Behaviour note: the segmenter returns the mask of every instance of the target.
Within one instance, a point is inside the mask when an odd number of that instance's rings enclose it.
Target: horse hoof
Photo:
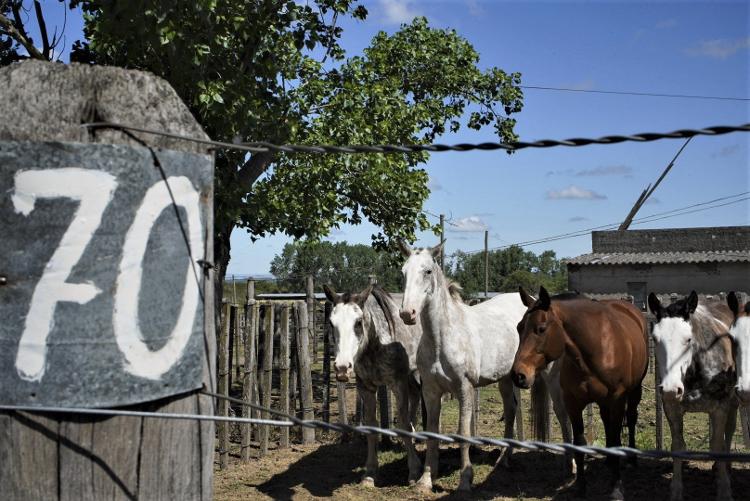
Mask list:
[[[364,487],[373,488],[375,487],[375,482],[373,477],[369,476],[365,476],[360,482],[360,485]]]

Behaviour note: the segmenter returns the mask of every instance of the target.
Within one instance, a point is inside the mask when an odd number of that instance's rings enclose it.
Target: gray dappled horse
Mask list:
[[[358,388],[363,399],[364,421],[367,426],[377,426],[376,413],[376,393],[378,386],[386,385],[394,394],[397,404],[399,428],[412,431],[421,400],[416,365],[416,353],[422,330],[420,325],[407,326],[398,320],[398,306],[390,294],[379,286],[370,286],[360,293],[337,294],[331,287],[324,285],[325,297],[334,304],[330,319],[333,328],[336,350],[335,367],[337,381],[347,382],[353,371],[356,375]],[[365,474],[361,484],[374,486],[378,465],[377,449],[378,445],[378,435],[367,435],[368,449]],[[411,439],[404,437],[403,441],[408,455],[409,481],[414,482],[421,472],[421,464]]]
[[[503,402],[505,429],[505,437],[512,438],[517,403],[514,398],[513,387],[509,374],[519,342],[516,326],[526,310],[518,294],[503,294],[471,307],[463,303],[458,294],[459,288],[447,280],[435,259],[442,250],[440,245],[430,249],[412,249],[399,241],[402,252],[407,259],[402,269],[406,282],[400,315],[407,325],[422,325],[423,333],[417,352],[417,361],[427,413],[427,431],[438,432],[442,395],[449,392],[459,401],[459,434],[469,436],[472,413],[474,388],[498,382]],[[439,448],[436,440],[428,440],[424,472],[418,482],[419,489],[432,491],[432,480],[437,477]],[[461,468],[459,490],[470,490],[473,477],[473,472],[469,457],[469,444],[461,444]],[[502,457],[507,461],[507,451]]]
[[[649,307],[657,319],[652,331],[659,371],[664,412],[668,420],[672,437],[672,451],[685,450],[683,434],[683,417],[686,412],[704,412],[710,415],[710,451],[715,452],[728,452],[735,428],[738,403],[735,392],[736,378],[735,365],[729,329],[733,319],[732,313],[726,305],[721,303],[700,304],[697,293],[693,290],[690,295],[664,307],[655,294],[651,293],[648,298]],[[713,467],[717,477],[717,500],[732,500],[728,462],[718,460]],[[670,486],[672,501],[681,500],[683,495],[682,460],[673,458],[673,476]]]

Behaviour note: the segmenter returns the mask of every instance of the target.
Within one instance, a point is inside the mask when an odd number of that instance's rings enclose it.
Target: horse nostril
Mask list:
[[[676,393],[678,397],[681,397],[684,391],[682,387],[678,387],[676,390]]]
[[[348,369],[351,369],[352,367],[352,363],[350,363],[352,362],[348,363]]]

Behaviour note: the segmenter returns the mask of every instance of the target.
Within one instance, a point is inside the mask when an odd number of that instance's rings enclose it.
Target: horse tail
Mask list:
[[[545,442],[548,440],[549,416],[549,401],[547,385],[544,378],[537,376],[531,388],[531,406],[532,426],[534,434],[536,440]]]

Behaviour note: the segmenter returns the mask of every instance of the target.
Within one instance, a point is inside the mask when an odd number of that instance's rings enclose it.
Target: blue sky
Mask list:
[[[482,66],[522,72],[523,85],[605,90],[740,97],[750,97],[750,14],[747,2],[518,2],[467,0],[421,1],[373,0],[364,2],[371,14],[365,22],[345,20],[343,44],[349,55],[359,54],[378,30],[393,32],[417,15],[425,15],[433,26],[455,29],[480,52]],[[684,141],[666,140],[652,143],[520,151],[510,156],[500,152],[435,153],[427,165],[432,193],[423,208],[434,214],[444,213],[454,223],[446,225],[447,251],[482,249],[485,228],[490,232],[490,248],[623,220],[641,190],[654,181]],[[516,130],[524,140],[597,136],[750,122],[750,101],[695,100],[527,90]],[[658,213],[750,190],[748,167],[750,134],[737,133],[719,137],[694,138],[639,216]],[[235,230],[229,274],[266,274],[270,261],[289,239],[281,235],[253,242],[240,230]],[[632,228],[682,227],[749,224],[750,204],[746,201],[719,208],[639,225]],[[537,252],[550,248],[563,257],[590,252],[590,237],[584,236],[528,247]],[[374,227],[367,225],[340,228],[329,239],[369,244]],[[440,143],[493,141],[490,129],[478,132],[466,130],[440,138]],[[68,14],[68,44],[72,43],[81,24],[79,14]],[[417,243],[424,245],[436,243],[436,236],[424,232]]]

